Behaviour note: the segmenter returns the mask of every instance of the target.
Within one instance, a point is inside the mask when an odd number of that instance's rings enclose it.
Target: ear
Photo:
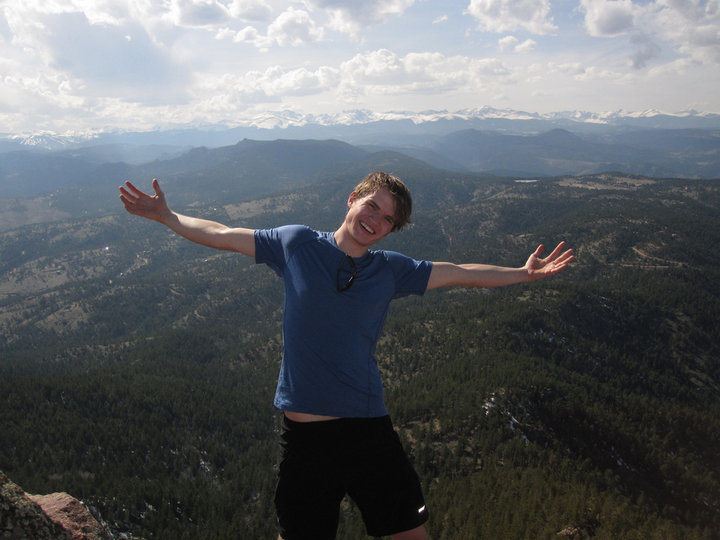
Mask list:
[[[349,196],[347,203],[348,210],[350,208],[351,208],[354,203],[357,199],[356,192],[353,191]]]

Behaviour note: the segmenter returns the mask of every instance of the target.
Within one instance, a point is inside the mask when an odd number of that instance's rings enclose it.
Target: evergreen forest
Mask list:
[[[447,289],[394,301],[378,351],[388,405],[395,425],[423,483],[430,516],[427,528],[433,540],[573,538],[720,539],[720,185],[717,180],[654,179],[617,173],[526,180],[440,171],[387,156],[373,166],[400,175],[414,192],[413,225],[386,238],[379,247],[400,251],[415,258],[520,266],[540,242],[550,250],[562,239],[575,249],[577,260],[569,270],[548,280],[500,289]],[[0,233],[0,470],[30,493],[65,491],[85,502],[118,536],[165,539],[265,539],[276,537],[273,500],[280,414],[271,406],[281,354],[282,283],[271,270],[239,255],[210,250],[183,240],[158,224],[125,213],[119,202],[106,212],[8,229]],[[184,202],[176,210],[234,225],[257,228],[300,222],[321,230],[334,230],[343,218],[348,192],[370,170],[357,166],[333,170],[257,198]],[[343,503],[338,538],[352,540],[366,537],[357,508],[348,500]],[[183,200],[182,183],[162,183],[170,203]],[[149,190],[149,179],[134,179],[139,186]]]

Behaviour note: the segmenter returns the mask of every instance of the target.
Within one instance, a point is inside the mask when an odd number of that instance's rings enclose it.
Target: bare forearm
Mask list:
[[[514,268],[480,264],[457,264],[442,262],[435,262],[433,267],[427,289],[450,286],[467,287],[483,287],[488,288],[504,286],[530,281],[530,277],[526,268]]]
[[[161,220],[162,223],[175,232],[191,241],[212,247],[216,247],[217,240],[214,238],[228,227],[216,222],[184,215],[169,210],[166,215]]]
[[[254,239],[252,230],[246,229],[231,228],[223,224],[213,221],[184,215],[169,210],[160,221],[169,228],[178,234],[189,240],[215,249],[237,251],[252,256],[254,255]]]

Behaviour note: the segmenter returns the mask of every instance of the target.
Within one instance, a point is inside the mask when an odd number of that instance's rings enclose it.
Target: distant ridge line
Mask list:
[[[403,110],[378,112],[362,109],[324,114],[304,114],[289,110],[269,111],[239,119],[231,124],[169,125],[150,130],[87,130],[63,134],[46,131],[30,133],[0,133],[0,152],[11,145],[15,149],[30,148],[54,150],[92,144],[118,143],[141,139],[143,144],[168,144],[168,139],[188,138],[191,133],[201,134],[208,139],[221,138],[225,134],[239,134],[236,139],[259,137],[265,139],[273,136],[277,138],[319,137],[319,133],[327,133],[326,138],[336,137],[334,129],[343,134],[352,129],[363,130],[377,125],[411,131],[435,131],[443,126],[454,126],[446,129],[472,128],[486,122],[492,128],[501,123],[507,129],[517,129],[521,132],[528,132],[534,129],[548,129],[552,126],[571,127],[622,127],[654,129],[687,129],[691,128],[720,129],[720,113],[690,110],[675,112],[666,112],[655,109],[636,111],[621,110],[601,112],[572,110],[541,113],[485,106],[454,111],[442,110],[411,111]]]

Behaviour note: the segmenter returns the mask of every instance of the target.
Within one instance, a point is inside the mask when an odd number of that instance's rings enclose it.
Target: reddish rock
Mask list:
[[[14,540],[30,539],[37,540],[104,540],[112,538],[111,534],[98,522],[81,502],[65,493],[56,493],[49,495],[29,495],[11,481],[0,470],[0,538],[8,538]]]
[[[51,520],[60,525],[71,534],[74,540],[87,540],[108,539],[112,537],[82,503],[67,493],[55,493],[47,495],[27,495],[31,500],[38,504],[43,511]]]
[[[0,537],[15,540],[27,539],[40,540],[71,540],[72,536],[59,525],[48,518],[39,506],[28,497],[22,489],[7,478],[4,474],[0,471]]]

